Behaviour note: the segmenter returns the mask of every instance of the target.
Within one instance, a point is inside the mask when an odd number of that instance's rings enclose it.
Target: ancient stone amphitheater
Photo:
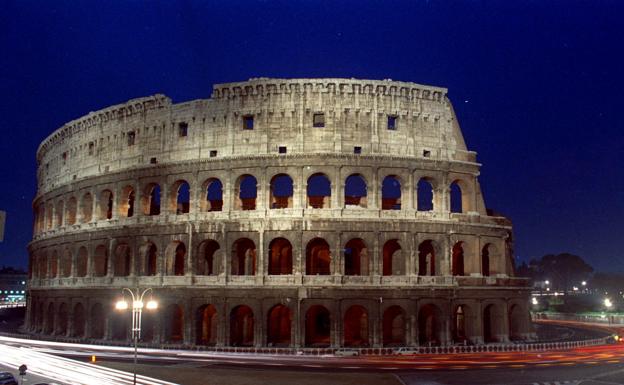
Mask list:
[[[26,328],[33,333],[97,340],[128,341],[130,315],[112,310],[124,287],[151,287],[161,306],[154,313],[144,312],[142,342],[190,345],[272,347],[379,347],[501,342],[531,337],[527,281],[513,276],[511,221],[486,209],[477,178],[480,166],[474,152],[468,151],[446,89],[406,82],[344,79],[257,79],[214,86],[211,98],[175,104],[163,94],[136,99],[95,112],[65,124],[42,142],[37,153],[38,192],[34,202],[34,236],[30,246],[30,280]]]

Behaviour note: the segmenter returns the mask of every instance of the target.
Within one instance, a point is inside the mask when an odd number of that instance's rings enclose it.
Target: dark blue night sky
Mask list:
[[[26,246],[32,235],[32,202],[35,192],[35,150],[44,138],[67,121],[113,104],[156,93],[165,93],[176,102],[209,97],[213,83],[239,81],[254,77],[346,77],[401,80],[447,87],[470,150],[476,151],[483,166],[480,179],[487,206],[507,215],[514,221],[517,256],[523,260],[549,253],[572,252],[582,256],[598,269],[624,271],[622,245],[624,209],[624,124],[622,119],[624,80],[624,1],[448,1],[327,2],[315,1],[256,2],[246,1],[211,2],[207,1],[4,1],[0,2],[0,178],[0,209],[7,210],[7,225],[4,242],[0,244],[0,265],[27,266]]]

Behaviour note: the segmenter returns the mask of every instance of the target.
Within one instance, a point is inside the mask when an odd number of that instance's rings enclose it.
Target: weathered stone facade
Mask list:
[[[479,167],[475,153],[467,150],[446,89],[403,82],[338,79],[260,79],[214,86],[212,98],[175,104],[164,95],[140,98],[93,113],[62,126],[42,143],[38,151],[38,192],[34,202],[34,236],[30,246],[30,284],[27,328],[34,332],[97,339],[128,339],[128,318],[111,310],[123,287],[152,287],[161,304],[157,314],[144,316],[145,341],[226,346],[381,346],[499,342],[531,336],[526,280],[513,277],[510,221],[487,213],[478,183]]]

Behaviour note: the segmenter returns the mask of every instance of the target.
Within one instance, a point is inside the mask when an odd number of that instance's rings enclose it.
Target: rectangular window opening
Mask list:
[[[186,137],[188,134],[188,123],[184,122],[180,122],[178,126],[178,129],[179,137]]]
[[[279,146],[278,151],[281,154],[286,154],[287,152],[287,147],[283,146]]]
[[[431,151],[429,150],[423,150],[423,157],[430,157],[431,153]]]
[[[217,155],[217,150],[211,150],[209,154],[210,157],[216,157]]]
[[[157,163],[157,159],[156,157],[152,157],[151,159],[150,157],[150,164],[157,164],[158,162]]]
[[[254,128],[254,119],[253,115],[247,115],[243,116],[243,129],[246,130],[253,130]]]
[[[354,154],[361,154],[362,149],[361,146],[355,146],[354,149]]]
[[[314,113],[313,116],[313,127],[325,127],[325,117],[324,113]]]
[[[387,125],[387,129],[390,130],[396,130],[397,128],[397,116],[393,115],[388,115]]]
[[[127,140],[128,146],[133,146],[135,143],[135,137],[136,135],[134,131],[129,131],[131,132],[128,132]]]
[[[89,142],[88,147],[88,153],[89,155],[93,155],[94,153],[94,142]]]

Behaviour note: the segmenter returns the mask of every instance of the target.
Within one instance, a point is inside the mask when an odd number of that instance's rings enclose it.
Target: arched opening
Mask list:
[[[489,243],[484,246],[482,250],[481,261],[481,272],[483,276],[490,276],[490,252],[494,247],[490,244]]]
[[[399,306],[395,305],[389,307],[384,311],[382,324],[383,330],[382,332],[383,336],[383,346],[402,346],[406,344],[406,332],[405,311]]]
[[[307,199],[309,208],[330,208],[331,196],[331,183],[328,177],[325,174],[317,173],[310,176],[307,181]]]
[[[56,327],[56,332],[55,334],[63,336],[67,335],[68,331],[68,306],[66,303],[62,303],[59,307],[58,316],[58,321]]]
[[[58,202],[57,203],[55,212],[56,214],[56,227],[58,228],[63,226],[64,203],[62,200]]]
[[[38,207],[38,208],[34,209],[35,213],[35,232],[38,233],[44,231],[45,219],[45,204],[41,203]]]
[[[267,327],[267,344],[270,346],[289,346],[291,342],[291,311],[287,306],[281,305],[276,305],[268,312]]]
[[[158,215],[160,214],[161,194],[161,190],[159,184],[151,183],[146,186],[145,190],[142,204],[143,208],[143,214],[149,216]]]
[[[306,249],[306,275],[330,275],[331,255],[328,243],[323,238],[315,238],[308,242]]]
[[[98,303],[91,306],[90,320],[89,324],[90,326],[90,330],[89,337],[95,339],[102,339],[104,336],[104,327],[105,319],[103,311],[102,305]]]
[[[71,252],[69,249],[65,249],[63,252],[60,265],[61,276],[66,278],[71,276],[72,262],[72,257]]]
[[[345,275],[368,275],[368,258],[366,245],[363,240],[359,238],[355,238],[348,241],[345,246],[344,253]]]
[[[222,184],[220,180],[215,178],[212,178],[207,180],[205,184],[206,198],[202,203],[202,211],[206,211],[210,212],[217,211],[222,211],[223,203],[223,199]]]
[[[455,243],[452,249],[452,276],[461,276],[465,275],[464,272],[464,257],[463,242],[459,242]]]
[[[293,191],[294,191],[292,178],[286,174],[278,174],[271,179],[270,186],[270,209],[276,209],[293,208]]]
[[[190,209],[190,188],[189,183],[183,180],[180,180],[175,182],[172,187],[171,204],[173,213],[174,211],[177,215],[184,214],[188,214]]]
[[[82,198],[82,201],[80,207],[81,217],[81,221],[82,223],[86,223],[91,222],[93,214],[93,199],[91,194],[89,193],[85,193]]]
[[[405,262],[401,248],[401,247],[397,239],[393,239],[386,242],[383,247],[383,255],[382,260],[383,274],[384,276],[397,275],[405,275]]]
[[[85,311],[84,307],[80,302],[74,306],[73,317],[73,332],[71,336],[81,338],[85,336],[85,330],[86,322]]]
[[[146,246],[145,253],[145,275],[150,276],[155,276],[157,273],[157,248],[153,243],[149,242]]]
[[[140,337],[140,341],[145,342],[152,342],[154,339],[155,323],[156,325],[155,318],[158,316],[153,312],[148,312],[142,312],[142,324]]]
[[[216,257],[216,252],[220,249],[220,245],[216,241],[212,240],[207,240],[201,242],[199,246],[197,255],[198,257],[197,262],[197,266],[196,275],[214,275],[218,274],[218,270],[219,262]]]
[[[462,189],[456,181],[451,184],[450,189],[450,208],[452,213],[463,213],[462,200]]]
[[[47,204],[46,215],[46,230],[51,230],[53,229],[54,217],[54,206],[52,202],[51,202]]]
[[[55,307],[54,303],[49,303],[47,309],[47,311],[45,315],[45,324],[44,333],[47,334],[51,334],[54,332],[55,328]]]
[[[355,305],[347,309],[344,318],[344,346],[350,347],[369,346],[368,333],[368,315],[366,310],[363,306]]]
[[[231,272],[232,275],[255,275],[256,265],[256,247],[254,242],[247,238],[242,238],[235,241],[232,247]]]
[[[170,304],[167,308],[165,314],[165,335],[167,343],[182,343],[184,339],[184,314],[183,310],[181,306],[176,304]]]
[[[432,276],[436,275],[436,269],[435,252],[432,240],[426,240],[420,243],[418,248],[419,254],[419,269],[418,274],[422,276]]]
[[[111,312],[109,315],[110,328],[111,334],[110,336],[112,340],[119,341],[126,341],[128,338],[128,333],[130,328],[129,321],[130,321],[129,316],[132,315],[128,312]]]
[[[455,309],[453,316],[452,331],[453,337],[453,341],[457,343],[464,343],[467,341],[466,326],[467,307],[464,305],[458,305]]]
[[[509,338],[513,341],[523,340],[522,332],[523,318],[523,313],[522,309],[519,305],[515,304],[510,307],[508,318],[509,322]]]
[[[321,305],[312,305],[307,311],[305,317],[305,345],[311,347],[326,347],[330,345],[331,325],[330,313],[328,309]]]
[[[50,269],[49,273],[50,273],[49,277],[52,278],[56,278],[58,275],[58,255],[56,251],[54,251],[50,259]]]
[[[210,304],[206,304],[197,309],[196,320],[196,343],[199,345],[215,345],[217,340],[217,329],[218,323],[217,312],[215,306]]]
[[[70,197],[67,204],[67,208],[66,220],[68,225],[73,225],[76,223],[77,209],[77,202],[75,197]]]
[[[418,316],[418,324],[419,344],[422,346],[435,346],[440,345],[441,341],[440,330],[441,329],[439,324],[440,320],[440,311],[434,304],[428,304],[421,307]]]
[[[76,273],[77,277],[84,277],[87,275],[88,257],[88,253],[86,247],[80,247],[76,260]]]
[[[495,310],[494,305],[490,304],[484,308],[483,313],[483,334],[484,342],[487,343],[497,342],[494,329],[495,325]]]
[[[353,174],[346,178],[345,185],[345,207],[358,207],[367,208],[367,185],[366,181],[362,175],[358,174]]]
[[[397,176],[392,175],[384,177],[382,184],[382,210],[401,210],[401,184],[400,180]]]
[[[118,244],[115,250],[114,271],[114,276],[124,277],[130,275],[131,252],[131,248],[126,244]]]
[[[269,246],[269,275],[285,275],[292,274],[292,268],[293,264],[292,257],[292,245],[286,238],[277,238],[272,240]]]
[[[108,265],[108,254],[107,249],[104,245],[100,245],[96,247],[93,257],[93,276],[98,277],[103,277],[107,275]]]
[[[184,276],[185,272],[185,264],[186,248],[184,243],[180,241],[174,241],[167,247],[166,252],[166,275]]]
[[[135,208],[135,195],[134,188],[128,185],[124,187],[121,193],[121,199],[119,207],[119,212],[121,217],[129,217],[127,218],[133,217]]]
[[[45,328],[44,307],[44,303],[40,302],[37,307],[36,320],[37,320],[36,325],[36,331],[39,332],[43,332]]]
[[[113,208],[113,193],[109,190],[103,190],[100,194],[99,205],[98,203],[99,208],[99,212],[98,219],[103,220],[112,218]]]
[[[47,256],[44,254],[39,257],[38,264],[39,264],[38,271],[38,277],[41,278],[47,278],[48,270],[48,260]]]
[[[231,346],[253,346],[254,340],[254,317],[252,309],[245,305],[240,305],[233,309],[230,314],[230,342]]]
[[[417,186],[417,211],[433,211],[434,207],[433,199],[434,197],[434,193],[433,186],[430,179],[425,177],[419,180]]]
[[[235,209],[240,210],[256,210],[257,186],[257,181],[255,177],[251,175],[246,174],[241,176],[237,179],[236,186],[236,196]]]

